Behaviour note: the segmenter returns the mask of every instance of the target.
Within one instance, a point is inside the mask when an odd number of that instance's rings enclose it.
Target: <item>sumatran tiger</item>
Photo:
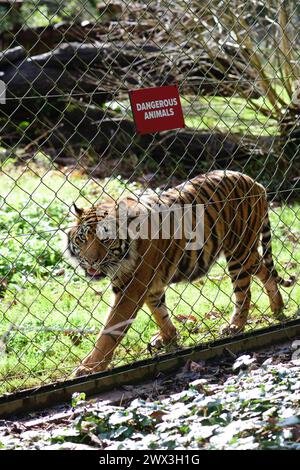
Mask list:
[[[148,306],[159,328],[154,344],[158,346],[176,343],[177,331],[170,318],[165,299],[165,289],[169,284],[184,281],[193,282],[206,274],[222,253],[226,257],[235,297],[234,312],[228,324],[223,327],[223,333],[235,334],[243,330],[247,321],[250,304],[250,282],[253,275],[262,282],[269,299],[272,312],[277,315],[283,308],[283,301],[278,286],[290,287],[295,281],[294,277],[284,281],[278,274],[273,263],[271,247],[271,231],[266,193],[264,187],[245,174],[231,171],[214,171],[193,178],[178,186],[150,196],[128,197],[116,201],[108,200],[87,209],[81,209],[74,205],[77,223],[68,233],[68,250],[76,259],[87,275],[95,280],[108,276],[111,280],[115,299],[104,326],[96,340],[95,347],[74,372],[78,376],[104,370],[112,359],[114,350],[123,338],[138,311],[144,304]],[[192,214],[192,230],[197,229],[196,208],[203,207],[202,245],[187,249],[190,239],[185,232],[178,237],[175,214],[170,210],[169,236],[163,236],[159,226],[159,236],[154,236],[150,230],[152,217],[162,207],[176,207],[190,207]],[[142,213],[144,222],[148,220],[147,237],[131,236],[129,229],[121,238],[120,205],[127,208],[128,213],[127,224],[134,223]],[[117,227],[113,237],[109,230],[113,221]],[[163,211],[159,216],[161,225]],[[258,250],[260,243],[262,248],[260,254]]]

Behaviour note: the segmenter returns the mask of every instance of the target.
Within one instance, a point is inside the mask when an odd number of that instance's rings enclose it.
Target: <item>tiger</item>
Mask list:
[[[293,275],[287,281],[279,276],[273,261],[271,241],[271,230],[266,189],[248,175],[238,172],[226,170],[216,170],[195,177],[175,187],[139,196],[128,196],[115,200],[111,198],[85,209],[73,205],[73,212],[76,217],[73,228],[69,229],[67,246],[69,253],[84,271],[85,275],[94,280],[110,277],[114,301],[92,350],[74,371],[75,377],[105,370],[109,366],[116,348],[124,337],[140,309],[146,304],[158,327],[158,332],[151,343],[153,347],[167,347],[178,344],[178,332],[171,319],[167,308],[165,290],[169,284],[181,282],[194,282],[206,275],[221,255],[225,257],[235,299],[233,313],[228,323],[221,328],[221,335],[234,335],[243,331],[247,322],[251,298],[250,285],[253,275],[261,281],[269,299],[270,307],[274,315],[280,315],[285,306],[278,286],[289,287],[296,283]],[[189,233],[181,233],[180,237],[176,236],[178,222],[171,216],[169,237],[152,236],[149,227],[145,237],[132,236],[128,231],[120,237],[121,221],[120,211],[121,205],[127,209],[130,223],[135,222],[142,215],[151,227],[151,217],[158,212],[160,207],[169,208],[172,216],[172,207],[190,207],[193,234],[196,228],[196,207],[203,207],[202,243],[191,246]],[[108,233],[111,222],[115,223],[117,229],[114,234]]]

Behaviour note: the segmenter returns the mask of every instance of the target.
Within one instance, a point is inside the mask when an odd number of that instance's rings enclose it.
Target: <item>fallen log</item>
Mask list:
[[[36,152],[42,152],[52,157],[54,163],[61,165],[77,165],[83,170],[89,172],[93,170],[94,174],[102,177],[120,174],[134,178],[150,166],[154,171],[166,172],[171,167],[175,174],[206,171],[212,168],[221,168],[233,166],[237,161],[241,163],[250,159],[251,155],[251,148],[241,144],[238,137],[215,132],[198,132],[193,129],[184,129],[148,135],[140,135],[136,133],[134,122],[128,119],[122,118],[110,112],[87,106],[81,105],[72,109],[67,109],[61,114],[52,115],[51,119],[45,116],[41,116],[44,133],[35,138],[35,128],[30,126],[24,130],[18,139],[19,148],[23,147],[23,158],[30,157]],[[8,148],[13,146],[16,139],[14,134],[7,133],[7,138],[3,139]]]
[[[158,86],[179,83],[182,94],[193,94],[232,96],[232,86],[228,87],[222,81],[227,75],[233,77],[230,81],[241,78],[236,73],[236,66],[225,58],[218,58],[219,67],[211,65],[211,60],[206,54],[192,51],[187,56],[181,48],[166,47],[163,54],[159,46],[143,44],[138,47],[117,42],[111,44],[98,42],[83,44],[79,42],[62,43],[49,52],[31,56],[20,46],[10,50],[0,53],[0,67],[1,79],[7,85],[6,102],[0,109],[0,116],[9,117],[15,113],[20,117],[28,118],[29,114],[33,115],[46,103],[55,103],[75,97],[86,102],[93,102],[99,106],[109,100],[127,96],[128,89],[136,87]],[[249,89],[249,83],[245,81],[245,87]],[[222,70],[226,70],[226,74]]]

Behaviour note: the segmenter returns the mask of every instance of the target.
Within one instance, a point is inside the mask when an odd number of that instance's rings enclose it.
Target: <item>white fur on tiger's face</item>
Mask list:
[[[85,210],[79,209],[74,205],[76,213],[78,217],[77,225],[68,232],[68,249],[71,256],[75,257],[85,272],[87,276],[97,280],[105,277],[116,278],[129,271],[133,268],[133,248],[134,242],[130,242],[129,238],[118,238],[117,233],[119,231],[118,216],[118,207],[116,203],[104,204]],[[111,234],[113,225],[114,230],[115,234]]]

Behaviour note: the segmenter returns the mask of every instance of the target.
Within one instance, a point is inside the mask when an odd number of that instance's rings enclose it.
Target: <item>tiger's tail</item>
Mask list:
[[[268,214],[266,214],[263,225],[261,234],[262,252],[263,261],[270,274],[274,279],[278,285],[285,287],[290,287],[295,284],[296,280],[296,276],[292,276],[287,280],[283,279],[278,273],[275,267],[272,254],[271,237],[271,227],[269,218]]]

